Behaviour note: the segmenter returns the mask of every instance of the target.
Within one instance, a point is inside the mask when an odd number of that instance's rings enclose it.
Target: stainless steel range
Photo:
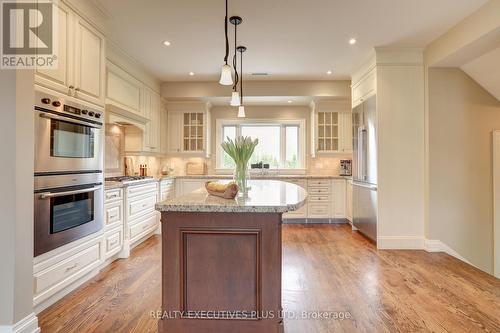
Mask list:
[[[35,129],[34,228],[34,255],[37,256],[101,230],[103,225],[103,135],[102,110],[84,105],[69,97],[55,95],[37,91],[34,111]]]

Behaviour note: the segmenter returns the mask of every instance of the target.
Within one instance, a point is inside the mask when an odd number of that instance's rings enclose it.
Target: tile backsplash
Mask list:
[[[161,171],[173,168],[173,175],[185,175],[187,162],[201,163],[205,163],[207,167],[206,169],[208,174],[215,174],[215,157],[210,158],[196,157],[168,157],[148,156],[126,156],[124,152],[124,135],[123,128],[117,125],[113,125],[107,124],[106,128],[105,145],[105,177],[125,175],[124,161],[125,157],[129,157],[132,162],[134,174],[139,174],[139,168],[142,163],[148,165],[148,176],[157,176],[161,175]],[[340,160],[347,157],[330,157],[319,156],[315,158],[308,156],[306,161],[308,174],[329,175],[338,175],[340,171]]]

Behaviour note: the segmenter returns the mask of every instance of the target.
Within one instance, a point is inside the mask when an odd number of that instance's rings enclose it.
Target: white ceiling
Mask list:
[[[242,16],[244,20],[238,31],[240,44],[247,46],[248,50],[244,55],[244,73],[267,72],[272,74],[265,79],[280,80],[323,80],[347,78],[373,47],[390,46],[424,47],[483,4],[488,0],[253,0],[229,0],[230,14]],[[125,51],[143,65],[153,74],[163,81],[216,80],[223,59],[225,46],[223,33],[224,11],[224,0],[94,0],[95,4],[107,14],[108,36]],[[347,43],[351,37],[356,37],[358,42],[354,47]],[[162,45],[163,40],[169,40],[172,44],[169,48]],[[326,70],[332,70],[335,75],[326,76]],[[230,36],[234,33],[230,24]],[[187,75],[191,70],[195,76]]]
[[[463,70],[486,90],[500,101],[500,47],[483,55],[462,66],[461,69]]]

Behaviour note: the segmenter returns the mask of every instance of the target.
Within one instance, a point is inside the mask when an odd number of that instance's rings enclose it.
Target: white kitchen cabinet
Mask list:
[[[180,112],[173,112],[169,111],[167,116],[168,130],[168,153],[178,153],[182,152],[182,124],[183,114]]]
[[[332,179],[332,197],[333,201],[332,206],[332,212],[331,217],[337,219],[342,219],[346,218],[346,179]]]
[[[164,155],[166,155],[169,151],[169,145],[168,147],[169,140],[168,119],[168,113],[165,102],[164,101],[160,101],[160,153]]]
[[[374,68],[360,78],[358,82],[353,83],[351,90],[352,90],[352,108],[354,108],[368,98],[376,94],[376,72],[375,68]]]
[[[168,127],[170,147],[168,151],[175,153],[202,153],[205,151],[206,133],[206,118],[204,112],[179,112],[174,111],[169,112]]]
[[[353,188],[352,181],[348,179],[346,186],[346,217],[352,224],[353,218],[353,196],[352,198],[353,192]]]
[[[96,233],[58,248],[34,258],[33,277],[33,304],[37,312],[48,307],[59,299],[70,290],[74,289],[76,285],[80,284],[97,273],[104,259],[105,251],[102,233]]]
[[[58,58],[58,65],[57,69],[36,69],[35,74],[35,82],[40,85],[54,90],[64,94],[70,94],[74,93],[68,88],[72,85],[71,68],[74,56],[74,52],[73,45],[74,41],[73,34],[73,12],[63,3],[58,1],[57,5],[53,4],[58,7],[58,50],[57,54]]]
[[[157,229],[159,221],[159,213],[155,209],[155,205],[159,200],[158,182],[152,182],[146,184],[131,186],[127,187],[125,193],[125,239],[124,244],[125,250],[123,254],[126,258],[129,254],[130,250],[133,245],[137,245],[140,240],[151,234]]]
[[[58,69],[50,70],[36,69],[35,82],[40,85],[62,93],[100,106],[104,106],[105,89],[104,85],[105,69],[105,39],[103,34],[102,34],[90,24],[62,3],[60,1],[58,5],[60,22],[59,25],[59,58]]]
[[[145,117],[149,120],[146,124],[144,135],[144,150],[150,152],[160,152],[160,125],[161,127],[160,118],[160,95],[148,87],[144,85],[142,92],[143,96],[142,101],[142,107],[144,111]]]
[[[339,114],[340,118],[339,120],[340,124],[339,152],[343,153],[352,154],[353,135],[352,124],[352,112],[343,112]]]
[[[352,154],[352,124],[350,102],[346,101],[337,101],[321,102],[314,104],[311,113],[311,142],[314,148],[311,153],[312,157],[316,157],[317,154]]]
[[[98,105],[104,105],[105,95],[104,81],[105,73],[105,40],[104,36],[87,22],[75,14],[75,54],[74,71],[75,75],[74,94],[75,97]]]
[[[173,178],[165,178],[167,179],[162,179],[159,184],[160,196],[160,201],[164,201],[173,198],[175,194],[175,183]]]
[[[107,61],[106,68],[107,77],[106,84],[106,104],[132,113],[133,114],[144,117],[144,111],[141,107],[142,89],[143,85],[140,81],[121,68],[109,61]]]
[[[332,207],[331,184],[330,180],[326,179],[311,179],[307,181],[308,201],[308,212],[307,217],[313,219],[330,219],[331,215]]]
[[[205,103],[170,103],[167,105],[168,111],[168,152],[172,154],[204,155],[206,158],[210,157],[210,123],[210,114],[209,105]]]

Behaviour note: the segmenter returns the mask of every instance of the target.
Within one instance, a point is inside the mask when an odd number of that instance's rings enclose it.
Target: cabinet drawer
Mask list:
[[[330,181],[327,179],[315,179],[313,180],[309,180],[308,182],[308,186],[311,187],[329,187],[330,185]]]
[[[144,185],[141,185],[131,186],[127,188],[127,193],[129,198],[136,197],[141,195],[146,194],[149,192],[153,192],[157,191],[157,186],[159,185],[155,182],[151,182],[153,183],[148,183]]]
[[[122,189],[112,189],[110,190],[106,190],[105,193],[105,203],[114,201],[121,200],[123,196],[123,192]]]
[[[58,263],[44,270],[39,272],[34,275],[35,283],[35,295],[45,290],[58,284],[64,280],[68,279],[81,272],[87,268],[91,268],[100,262],[100,243],[97,243]]]
[[[310,187],[309,186],[308,191],[311,195],[316,194],[327,195],[331,192],[329,187]]]
[[[122,216],[122,203],[121,201],[119,202],[105,205],[105,223],[106,227],[108,227],[119,224],[123,221]]]
[[[155,205],[157,201],[157,194],[153,195],[142,197],[136,200],[131,201],[128,206],[128,216],[129,218],[133,218],[139,215],[143,215],[155,211]]]
[[[330,200],[330,196],[326,195],[320,195],[310,194],[308,198],[308,201],[311,202],[324,202],[329,204]]]
[[[312,218],[329,218],[330,212],[330,206],[326,204],[326,205],[314,203],[310,203],[308,206],[308,216]]]
[[[158,224],[158,220],[156,212],[148,217],[144,220],[135,224],[130,227],[130,236],[131,242],[132,242],[146,234],[156,228]]]
[[[111,231],[105,234],[105,246],[106,258],[107,258],[118,252],[121,248],[122,243],[123,241],[122,232],[122,228],[118,228],[116,229]]]
[[[160,181],[160,185],[163,187],[164,186],[172,186],[174,182],[174,179],[165,179]]]

